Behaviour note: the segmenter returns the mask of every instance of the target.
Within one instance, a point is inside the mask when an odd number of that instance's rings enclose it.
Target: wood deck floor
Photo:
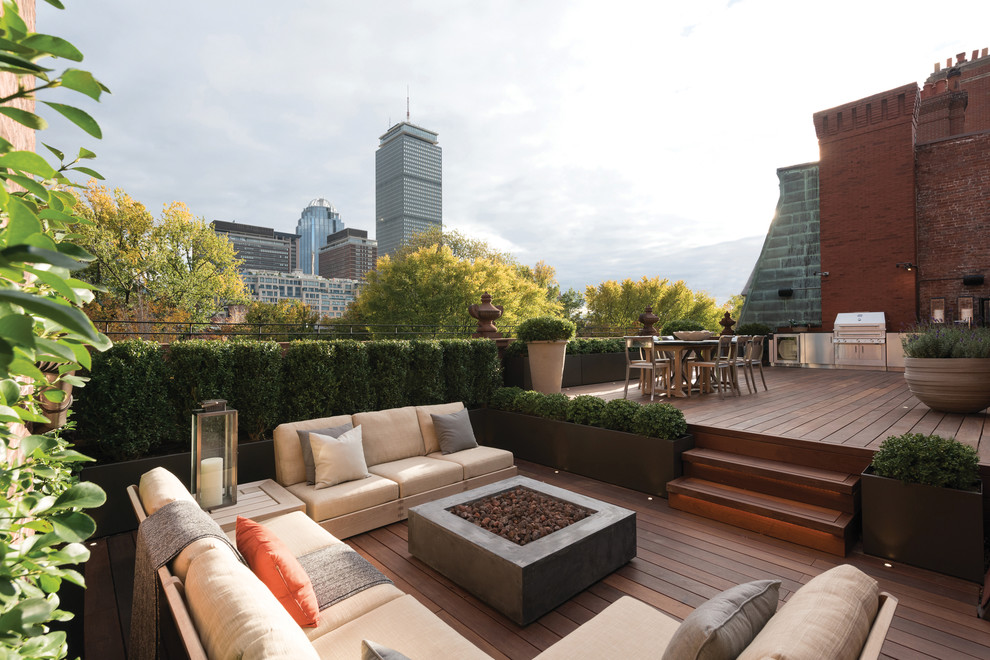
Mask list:
[[[887,436],[911,432],[955,437],[979,450],[981,465],[990,466],[990,424],[987,420],[987,411],[968,415],[934,412],[916,399],[908,389],[901,372],[775,367],[764,367],[768,391],[760,386],[756,394],[748,393],[743,383],[741,397],[710,395],[658,400],[671,402],[683,411],[689,424],[715,427],[794,439],[876,449]],[[591,394],[604,399],[623,398],[624,381],[565,388],[567,395]],[[629,398],[641,402],[650,401],[630,384]]]
[[[782,580],[781,596],[785,599],[812,577],[842,561],[833,556],[670,509],[665,500],[520,461],[520,473],[637,511],[638,555],[630,563],[530,625],[521,628],[409,555],[406,523],[398,523],[348,539],[348,543],[392,579],[399,588],[413,596],[483,650],[496,658],[530,659],[624,594],[631,595],[679,619],[716,593],[735,584],[756,579],[772,578]],[[883,652],[886,658],[990,658],[990,623],[974,616],[980,585],[906,566],[885,568],[881,560],[863,555],[859,547],[845,559],[879,580],[881,588],[900,600]],[[69,653],[105,660],[124,659],[124,639],[128,631],[133,567],[133,533],[99,539],[92,544],[93,558],[84,566],[89,587],[84,608],[85,646]]]

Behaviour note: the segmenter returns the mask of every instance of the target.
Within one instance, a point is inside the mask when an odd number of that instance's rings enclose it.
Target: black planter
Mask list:
[[[605,353],[601,354],[566,354],[562,382],[562,387],[572,387],[581,385],[624,380],[625,376],[625,353]],[[514,386],[526,389],[532,389],[528,361],[528,357],[519,356],[503,359],[503,377],[505,386]]]
[[[484,444],[509,450],[518,458],[650,494],[666,497],[666,482],[682,475],[681,453],[695,445],[691,434],[674,440],[668,440],[490,409],[472,415],[476,432]]]
[[[863,531],[863,548],[865,553],[977,582],[983,582],[983,505],[982,490],[968,491],[907,483],[875,475],[870,467],[862,474],[861,485]]]
[[[190,483],[191,453],[182,453],[115,463],[98,464],[83,467],[79,479],[96,483],[106,492],[107,500],[101,507],[86,511],[97,523],[96,537],[108,536],[137,529],[137,522],[126,491],[127,486],[138,484],[142,474],[160,465],[173,473],[185,484]],[[238,483],[275,478],[273,440],[262,440],[238,445]]]

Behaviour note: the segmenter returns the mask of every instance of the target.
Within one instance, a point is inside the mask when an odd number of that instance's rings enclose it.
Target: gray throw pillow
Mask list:
[[[431,414],[439,445],[443,454],[449,454],[478,446],[470,421],[468,410],[463,409],[455,413],[443,415]]]
[[[736,658],[752,641],[776,611],[779,595],[780,580],[761,580],[735,586],[715,596],[701,605],[685,618],[670,641],[663,655],[663,660],[720,660],[726,658]]]
[[[361,660],[411,660],[406,656],[399,652],[368,640],[362,640],[362,651]]]
[[[353,428],[352,423],[348,423],[332,428],[301,430],[297,431],[300,440],[305,468],[306,482],[310,485],[315,484],[315,463],[310,438],[310,433],[315,433],[336,438]]]

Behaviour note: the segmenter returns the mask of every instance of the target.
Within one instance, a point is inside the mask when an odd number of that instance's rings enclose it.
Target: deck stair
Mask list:
[[[762,457],[701,446],[682,453],[685,475],[666,484],[671,507],[844,557],[859,535],[859,475]],[[745,451],[744,443],[738,450]]]

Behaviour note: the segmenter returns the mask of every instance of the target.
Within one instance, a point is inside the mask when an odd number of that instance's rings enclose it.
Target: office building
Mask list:
[[[380,139],[380,145],[376,153],[376,235],[380,255],[389,255],[414,235],[435,226],[442,227],[442,149],[437,143],[438,134],[407,122],[394,125]]]
[[[344,228],[344,224],[340,219],[340,215],[330,202],[323,198],[319,198],[311,201],[303,211],[297,225],[296,233],[299,237],[299,269],[306,274],[318,274],[318,253],[320,248],[326,245],[327,236],[338,232]]]
[[[375,269],[377,258],[377,241],[368,238],[368,231],[347,228],[328,237],[326,246],[319,250],[319,273],[322,277],[331,278],[340,278],[356,280],[363,280],[367,272]]]
[[[242,278],[252,300],[275,303],[284,300],[293,300],[300,301],[308,305],[322,317],[338,318],[343,315],[350,303],[355,299],[361,283],[353,280],[336,278],[332,279],[298,272],[287,273],[259,270],[252,270],[242,273]]]
[[[210,224],[215,232],[228,238],[242,261],[241,270],[265,270],[288,272],[298,269],[298,255],[299,237],[295,234],[276,231],[271,228],[256,226],[233,222],[215,221]]]

